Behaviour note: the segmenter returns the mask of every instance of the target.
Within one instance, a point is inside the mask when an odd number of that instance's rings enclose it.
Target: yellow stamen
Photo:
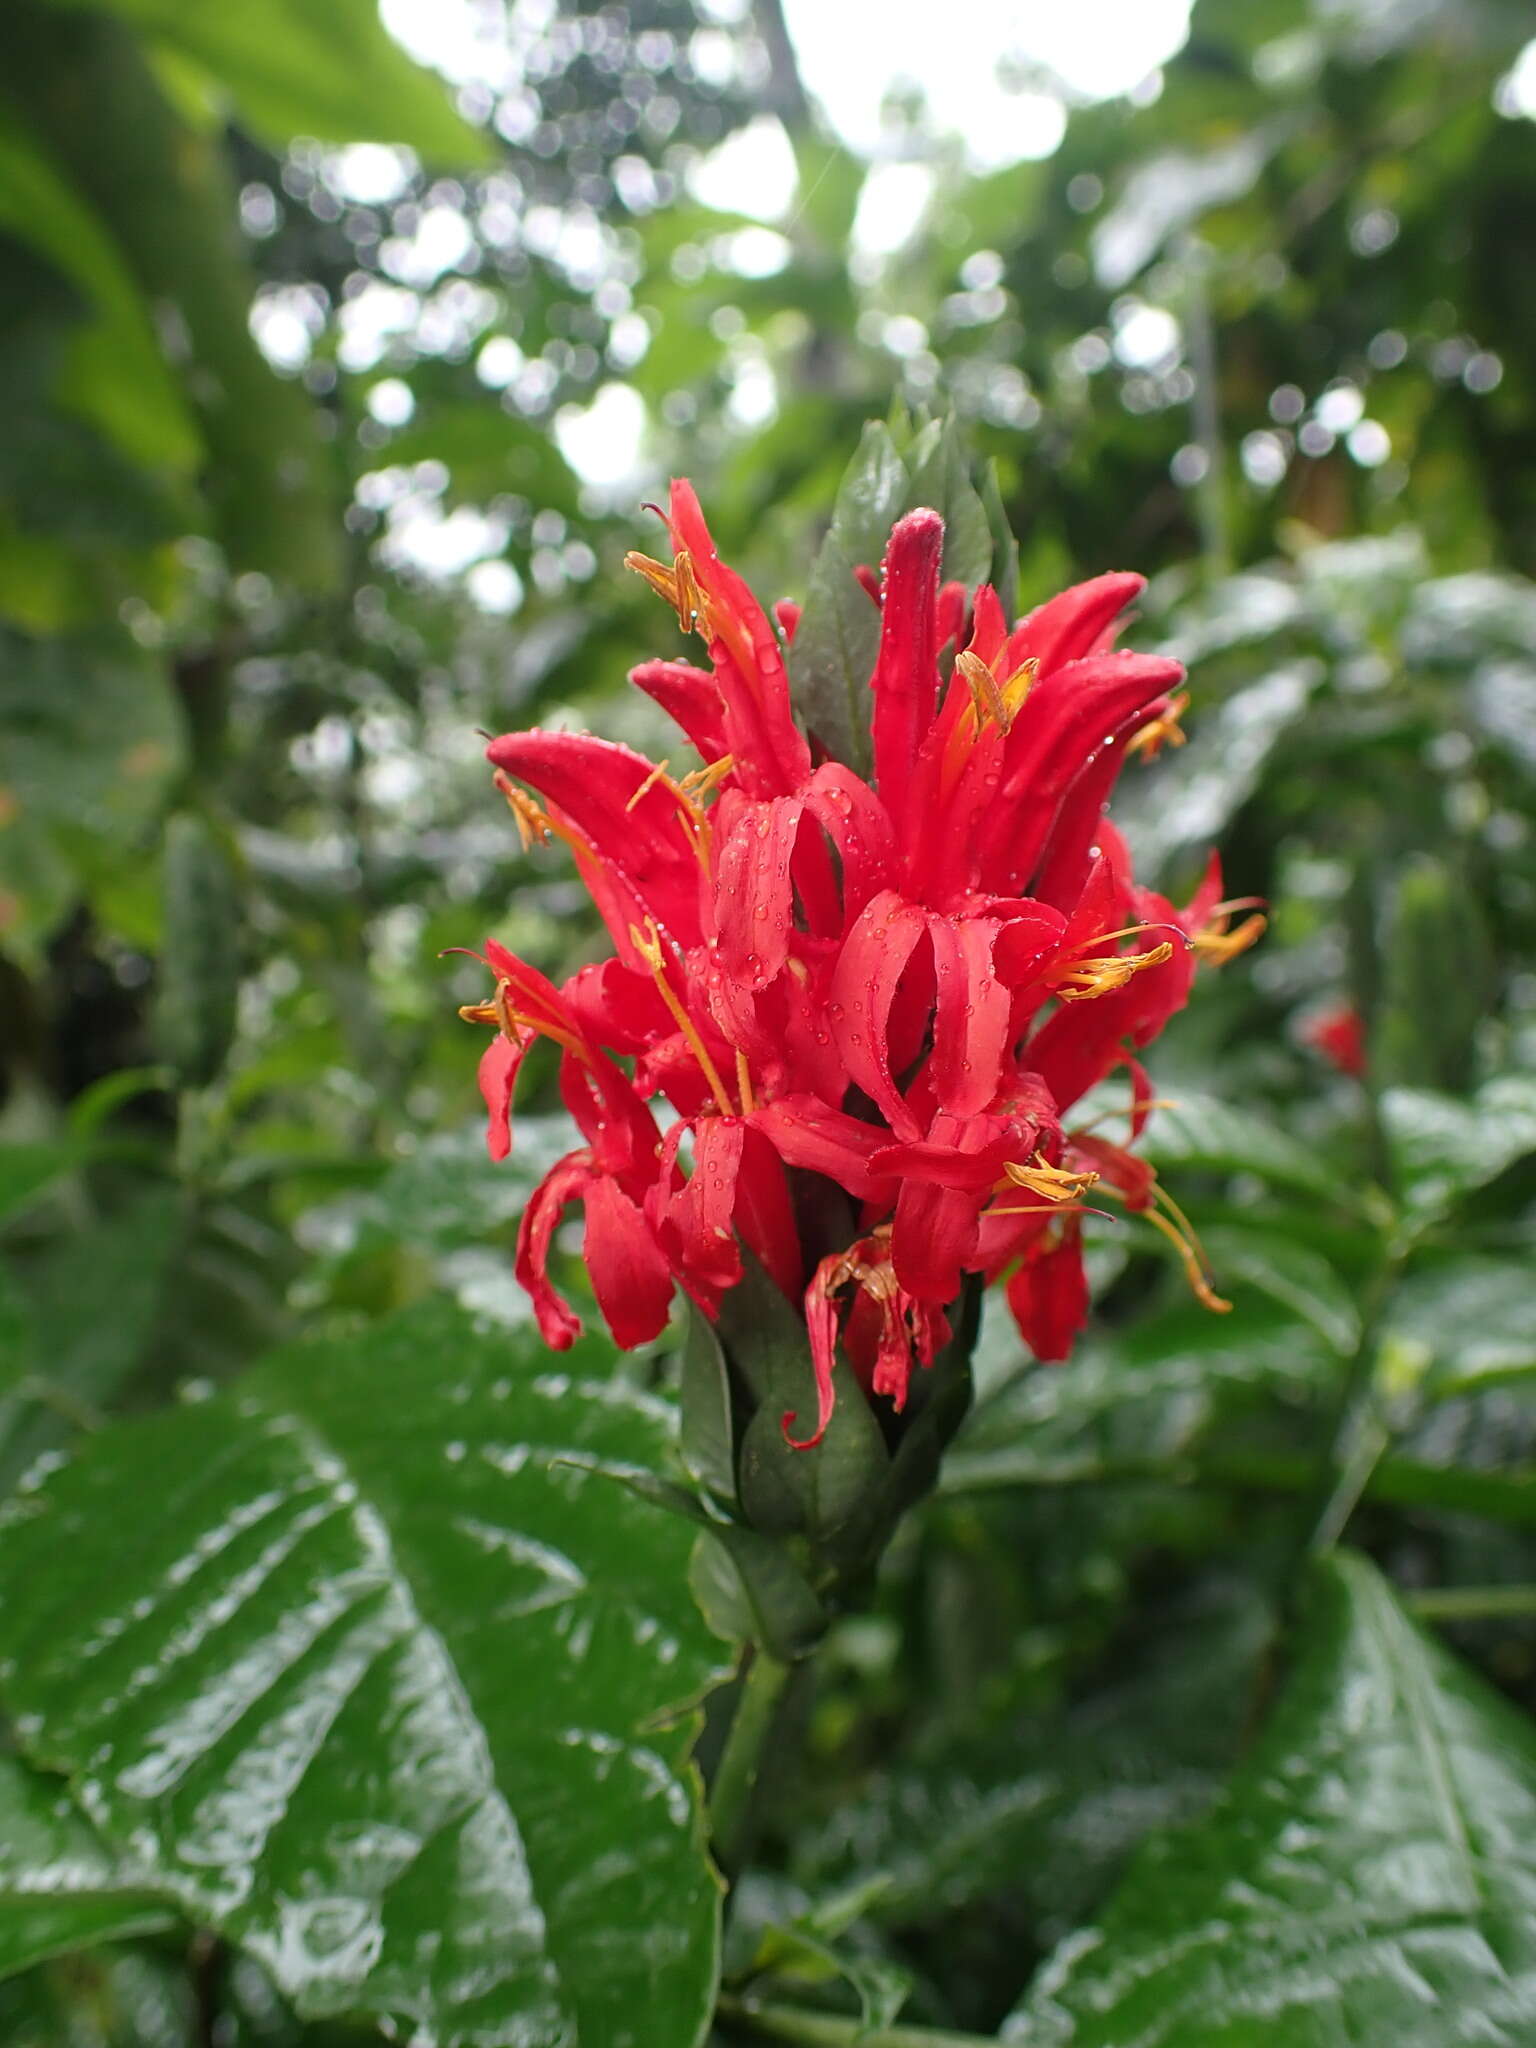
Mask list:
[[[497,768],[493,776],[493,783],[503,795],[513,815],[524,852],[536,844],[545,844],[557,829],[536,801],[513,782],[504,770]]]
[[[698,1063],[721,1114],[728,1117],[736,1115],[718,1071],[699,1033],[668,981],[663,947],[658,927],[653,919],[647,919],[644,931],[631,925],[629,935],[632,944],[650,969],[659,993]]]
[[[1191,943],[1198,957],[1215,966],[1220,966],[1245,951],[1258,940],[1267,927],[1268,919],[1263,913],[1255,912],[1234,928],[1228,930],[1229,920],[1226,916],[1215,917],[1193,935]]]
[[[1179,722],[1190,701],[1188,693],[1181,692],[1169,702],[1167,709],[1138,730],[1125,745],[1127,755],[1142,752],[1150,759],[1154,759],[1164,745],[1179,746],[1185,744],[1187,737]]]
[[[1034,1161],[1027,1165],[1006,1162],[1004,1172],[1010,1182],[1044,1198],[1052,1204],[1075,1199],[1100,1178],[1096,1171],[1073,1171],[1049,1163],[1041,1152],[1037,1152]]]
[[[685,632],[698,630],[708,636],[711,630],[706,599],[695,578],[691,558],[687,550],[680,550],[669,566],[634,550],[625,555],[624,566],[642,575],[648,583],[676,612],[681,630]]]
[[[1144,1098],[1133,1102],[1126,1106],[1105,1109],[1083,1124],[1074,1127],[1068,1135],[1072,1138],[1089,1135],[1105,1122],[1124,1116],[1133,1121],[1138,1117],[1158,1110],[1179,1108],[1179,1100],[1171,1098]]]
[[[633,811],[636,807],[658,782],[665,782],[670,787],[676,787],[670,780],[669,774],[670,762],[664,758],[651,772],[636,789],[626,804],[626,813]]]
[[[749,1067],[745,1052],[738,1047],[735,1054],[738,1091],[741,1103],[743,1115],[749,1115],[757,1108],[751,1081]]]
[[[1034,681],[1038,667],[1037,660],[1028,660],[1006,680],[1000,682],[990,667],[971,651],[964,651],[956,657],[956,668],[971,693],[972,741],[976,741],[989,718],[1006,737]]]
[[[1172,942],[1165,941],[1145,952],[1127,955],[1111,954],[1092,956],[1072,961],[1053,976],[1051,984],[1062,1001],[1078,1001],[1093,998],[1124,986],[1135,974],[1147,968],[1161,964],[1172,956]]]
[[[1229,1313],[1233,1304],[1216,1294],[1204,1270],[1192,1234],[1188,1238],[1167,1218],[1148,1208],[1138,1213],[1172,1243],[1178,1253],[1188,1283],[1197,1300],[1212,1313]]]

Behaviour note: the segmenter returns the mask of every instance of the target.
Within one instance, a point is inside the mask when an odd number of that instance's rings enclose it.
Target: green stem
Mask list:
[[[760,1648],[755,1648],[740,1685],[729,1732],[715,1774],[709,1801],[712,1843],[716,1862],[729,1877],[737,1874],[750,1858],[755,1838],[755,1796],[765,1757],[767,1742],[791,1668]]]
[[[1453,1622],[1536,1617],[1536,1584],[1507,1584],[1429,1589],[1409,1594],[1406,1603],[1422,1619]]]
[[[866,2029],[858,2019],[725,1996],[719,2000],[718,2016],[765,2039],[801,2044],[801,2048],[995,2048],[994,2037],[954,2031],[905,2026]]]

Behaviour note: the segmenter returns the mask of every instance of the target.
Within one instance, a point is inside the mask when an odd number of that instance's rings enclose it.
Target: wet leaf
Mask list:
[[[1388,1586],[1363,1558],[1342,1555],[1323,1565],[1297,1668],[1261,1742],[1208,1821],[1146,1849],[1097,1923],[1062,1942],[1005,2029],[1002,2039],[1049,2048],[1333,2048],[1344,2039],[1424,2048],[1527,2039],[1536,2025],[1536,1934],[1529,1907],[1536,1876],[1536,1737],[1529,1722],[1411,1622]]]
[[[607,1480],[666,1457],[673,1428],[667,1407],[602,1374],[607,1348],[589,1344],[554,1371],[545,1351],[433,1301],[348,1341],[320,1341],[274,1356],[228,1396],[107,1432],[24,1504],[0,1539],[5,1690],[25,1746],[39,1765],[64,1771],[107,1845],[129,1845],[156,1895],[251,1952],[305,2013],[394,2015],[440,2043],[490,2048],[637,2048],[701,2038],[714,1988],[718,1893],[702,1848],[687,1722],[662,1718],[717,1677],[719,1660],[684,1586],[690,1529]]]

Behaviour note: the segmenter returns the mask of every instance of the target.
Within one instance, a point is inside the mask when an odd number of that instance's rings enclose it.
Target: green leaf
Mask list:
[[[1229,1291],[1233,1283],[1246,1282],[1312,1325],[1339,1354],[1348,1356],[1359,1342],[1361,1317],[1353,1292],[1329,1260],[1309,1246],[1283,1236],[1277,1223],[1271,1221],[1266,1228],[1223,1225],[1202,1232],[1204,1245],[1221,1290]]]
[[[0,1147],[0,1222],[21,1209],[79,1161],[79,1148],[66,1142],[37,1141]]]
[[[201,815],[180,811],[167,822],[163,865],[164,941],[153,1021],[159,1049],[186,1087],[207,1086],[218,1076],[233,1040],[240,986],[240,891],[229,853]]]
[[[1464,1393],[1505,1380],[1536,1376],[1536,1317],[1533,1313],[1531,1275],[1524,1261],[1464,1257],[1408,1275],[1394,1294],[1382,1334],[1387,1356],[1437,1397]]]
[[[905,509],[926,506],[938,511],[946,522],[941,577],[973,588],[990,577],[995,542],[987,509],[971,480],[962,431],[952,415],[930,424],[917,438],[908,454],[909,482]]]
[[[1530,2039],[1536,2026],[1536,1924],[1529,1909],[1536,1872],[1536,1730],[1411,1622],[1388,1586],[1362,1557],[1338,1556],[1323,1565],[1298,1667],[1262,1740],[1208,1821],[1145,1850],[1097,1923],[1061,1944],[1004,2030],[1002,2039],[1050,2048],[1336,2048],[1344,2040],[1420,2048]]]
[[[65,4],[24,9],[7,52],[11,85],[45,143],[105,224],[143,299],[163,309],[206,449],[205,483],[221,540],[234,565],[309,589],[330,588],[339,573],[339,497],[335,453],[322,442],[316,410],[300,384],[277,378],[256,347],[248,322],[254,280],[238,230],[236,198],[220,135],[195,131],[174,113],[134,33],[112,16]],[[256,20],[241,7],[174,10],[191,21]]]
[[[1410,1215],[1427,1222],[1443,1214],[1466,1195],[1496,1179],[1505,1169],[1536,1149],[1536,1075],[1510,1074],[1491,1079],[1470,1101],[1421,1090],[1389,1089],[1382,1098],[1382,1113]]]
[[[1289,1186],[1339,1202],[1349,1201],[1353,1194],[1326,1159],[1256,1113],[1233,1106],[1219,1098],[1181,1089],[1177,1105],[1153,1112],[1142,1149],[1163,1174],[1172,1169],[1252,1174],[1275,1185]]]
[[[48,1957],[159,1929],[173,1917],[149,1889],[137,1889],[123,1864],[113,1861],[72,1806],[62,1783],[32,1771],[11,1756],[0,1756],[0,1976],[9,1976]]]
[[[8,900],[7,939],[34,947],[70,908],[94,862],[104,865],[135,845],[158,815],[168,787],[184,766],[185,726],[162,665],[125,636],[108,633],[43,641],[0,630],[0,727],[6,735],[0,785],[0,891]]]
[[[232,1395],[108,1431],[26,1502],[0,1537],[0,1636],[6,1692],[28,1753],[64,1772],[108,1845],[129,1844],[157,1894],[258,1957],[305,2014],[389,2014],[447,2048],[616,2048],[701,2039],[716,1974],[718,1888],[703,1852],[688,1722],[662,1719],[719,1676],[719,1658],[685,1590],[690,1528],[608,1481],[666,1459],[674,1435],[668,1408],[615,1379],[588,1376],[612,1354],[588,1344],[554,1370],[543,1348],[433,1301],[349,1339],[296,1346],[249,1373]]]
[[[1086,1342],[1068,1362],[1023,1373],[978,1407],[945,1458],[941,1486],[949,1493],[1028,1485],[1062,1485],[1133,1476],[1187,1477],[1189,1461],[1220,1422],[1253,1405],[1305,1394],[1330,1381],[1336,1362],[1308,1324],[1254,1305],[1239,1315],[1217,1317],[1191,1303],[1143,1323],[1116,1343]]]
[[[803,721],[833,757],[868,775],[871,767],[871,705],[869,685],[879,646],[880,613],[854,575],[856,566],[877,567],[883,559],[890,528],[905,506],[908,473],[883,422],[867,422],[857,451],[841,480],[830,527],[815,564],[789,658],[794,704]]]
[[[494,160],[488,139],[455,114],[444,82],[411,60],[384,29],[374,0],[330,0],[318,9],[299,0],[239,0],[239,5],[185,6],[179,0],[108,0],[111,10],[140,33],[201,66],[234,103],[243,122],[280,153],[299,134],[331,142],[384,141],[408,145],[431,162],[477,168]],[[60,0],[60,4],[86,4],[86,0]]]
[[[20,1293],[31,1326],[33,1374],[0,1398],[0,1473],[12,1478],[40,1452],[55,1447],[74,1426],[89,1422],[120,1393],[140,1365],[164,1301],[169,1270],[184,1233],[184,1210],[177,1192],[158,1188],[143,1191],[117,1214],[53,1241],[25,1271]]]
[[[56,394],[109,437],[131,459],[189,469],[197,460],[201,443],[187,407],[156,338],[148,306],[111,235],[41,140],[27,129],[10,105],[0,102],[0,226],[43,254],[81,294],[89,319],[68,344]]]

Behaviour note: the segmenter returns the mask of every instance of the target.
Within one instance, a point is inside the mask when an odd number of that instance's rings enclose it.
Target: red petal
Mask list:
[[[786,644],[792,644],[802,613],[801,605],[791,600],[782,599],[775,602],[771,607],[774,618],[784,636]]]
[[[515,1258],[514,1274],[532,1300],[540,1331],[546,1343],[558,1350],[568,1349],[581,1330],[580,1320],[551,1286],[546,1275],[549,1245],[566,1205],[584,1194],[595,1178],[589,1153],[577,1150],[554,1164],[531,1196],[520,1223]]]
[[[584,734],[536,730],[499,737],[487,747],[487,758],[504,771],[534,787],[591,848],[591,859],[576,856],[621,955],[634,967],[642,966],[629,943],[629,925],[642,925],[648,915],[685,945],[696,943],[703,937],[700,919],[700,868],[675,798],[655,776],[655,765],[625,746]]]
[[[721,966],[750,991],[762,989],[775,979],[785,963],[793,921],[792,857],[804,807],[799,797],[781,797],[740,806],[719,841],[716,857],[715,916]]]
[[[796,1450],[814,1449],[823,1438],[835,1406],[833,1379],[837,1326],[836,1310],[827,1289],[842,1256],[835,1253],[821,1262],[804,1294],[804,1307],[817,1401],[817,1419],[813,1434],[797,1440],[790,1432],[798,1417],[798,1410],[785,1411],[780,1424],[787,1442]]]
[[[738,1176],[747,1129],[739,1120],[704,1116],[695,1127],[693,1174],[672,1206],[690,1279],[714,1290],[725,1290],[740,1281],[742,1269],[740,1252],[732,1228]]]
[[[923,910],[886,889],[870,901],[844,941],[830,985],[828,1015],[849,1076],[884,1113],[897,1137],[914,1141],[920,1134],[916,1119],[896,1089],[889,1065],[888,1027],[899,980],[927,926]]]
[[[794,723],[782,653],[772,628],[746,583],[719,560],[695,494],[686,479],[674,479],[670,490],[670,523],[675,548],[688,551],[697,583],[708,600],[709,644],[721,690],[726,748],[734,756],[736,777],[751,794],[763,796],[791,793],[811,771],[809,747]]]
[[[783,1164],[764,1134],[748,1125],[736,1183],[736,1222],[742,1238],[786,1297],[792,1300],[799,1296],[804,1271],[804,1260]]]
[[[665,1326],[671,1309],[672,1274],[638,1206],[607,1175],[594,1178],[586,1191],[586,1229],[583,1254],[597,1300],[617,1345],[627,1349],[656,1337]]]
[[[988,918],[958,920],[931,913],[928,924],[934,950],[937,991],[933,1049],[929,1070],[939,1106],[958,1118],[976,1116],[990,1105],[1003,1082],[1008,1050],[1012,992],[994,969],[993,951],[1001,926]]]
[[[516,1047],[499,1032],[484,1049],[478,1067],[478,1084],[488,1111],[487,1142],[490,1156],[495,1162],[507,1158],[512,1148],[510,1114],[516,1076],[529,1040]]]
[[[1064,664],[1080,659],[1096,649],[1103,635],[1129,602],[1145,588],[1145,578],[1130,572],[1111,572],[1072,587],[1037,608],[1011,636],[1007,663],[1010,674],[1027,659],[1037,660],[1041,679]]]
[[[952,1301],[959,1292],[965,1266],[973,1263],[977,1244],[978,1218],[984,1192],[940,1187],[914,1178],[901,1182],[891,1236],[891,1260],[901,1286],[910,1296],[942,1306]]]
[[[1121,987],[1089,1000],[1063,1005],[1035,1032],[1026,1049],[1024,1062],[1039,1075],[1063,1111],[1119,1063],[1124,1039],[1139,1047],[1149,1041],[1187,1000],[1193,974],[1193,956],[1177,933],[1166,929],[1147,933],[1146,947],[1173,936],[1176,948],[1168,960],[1141,970]]]
[[[983,818],[979,840],[979,871],[985,886],[999,894],[1024,892],[1041,856],[1063,795],[1110,734],[1182,680],[1183,668],[1172,660],[1144,655],[1110,654],[1087,657],[1058,668],[1035,685],[1016,718],[1004,751],[1002,786]]]
[[[836,847],[842,867],[843,910],[841,930],[846,931],[876,892],[888,883],[896,860],[895,839],[889,816],[877,795],[849,768],[838,762],[828,762],[819,767],[802,792],[806,807]]]
[[[881,800],[898,829],[905,821],[908,793],[919,747],[934,717],[937,682],[936,608],[945,523],[937,512],[922,507],[904,516],[893,529],[885,556],[880,647],[872,682],[874,697],[873,732],[876,778]]]
[[[653,660],[631,669],[629,679],[656,702],[671,717],[706,763],[716,760],[727,751],[724,734],[723,711],[718,683],[713,674],[681,661]]]
[[[1007,1283],[1006,1298],[1025,1342],[1040,1362],[1058,1362],[1070,1356],[1076,1336],[1087,1321],[1089,1302],[1086,1274],[1082,1262],[1079,1232],[1070,1230],[1059,1245],[1027,1258]]]
[[[892,1184],[870,1168],[870,1157],[884,1146],[888,1134],[877,1126],[860,1121],[809,1096],[786,1096],[753,1112],[749,1121],[766,1137],[785,1164],[812,1169],[837,1183],[859,1200],[879,1200],[891,1194]]]

